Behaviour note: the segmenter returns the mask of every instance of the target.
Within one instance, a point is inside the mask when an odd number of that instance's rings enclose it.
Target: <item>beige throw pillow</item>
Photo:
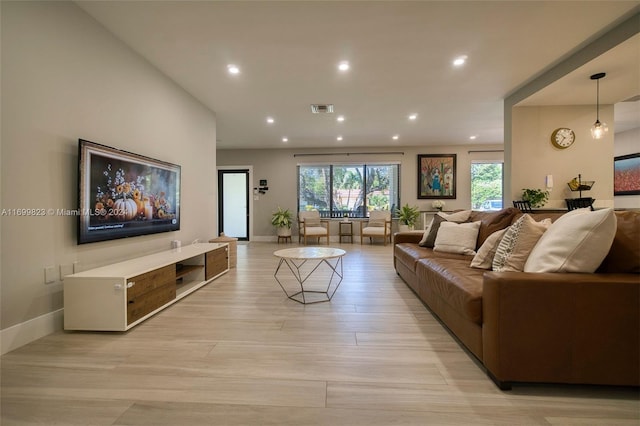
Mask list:
[[[459,224],[454,222],[445,221],[440,224],[440,228],[437,234],[434,246],[434,251],[440,252],[464,254],[465,255],[475,255],[475,246],[477,239],[479,228],[481,223],[480,221],[468,223],[463,223]]]
[[[435,214],[428,228],[426,229],[422,239],[419,243],[419,246],[433,248],[435,244],[435,240],[441,223],[445,221],[459,223],[466,222],[469,218],[472,210],[466,210],[450,214],[439,212]]]
[[[536,244],[527,260],[524,268],[524,272],[573,272],[594,273],[609,252],[617,230],[617,222],[613,209],[606,209],[593,211],[582,209],[572,211],[563,215],[554,222]]]
[[[472,260],[470,266],[476,268],[490,270],[492,267],[493,260],[498,246],[501,240],[509,228],[507,228],[493,232],[484,242],[477,252],[477,253]]]
[[[507,231],[500,242],[496,251],[492,264],[492,269],[499,272],[506,271],[523,271],[524,266],[531,251],[545,231],[551,224],[551,219],[545,219],[541,222],[537,222],[528,214],[524,214]]]
[[[321,226],[321,223],[320,218],[305,218],[304,221],[306,227],[317,227]]]

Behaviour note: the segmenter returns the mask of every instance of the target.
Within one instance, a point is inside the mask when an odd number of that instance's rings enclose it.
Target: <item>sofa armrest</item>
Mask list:
[[[491,377],[499,383],[516,381],[529,382],[580,383],[640,386],[640,313],[640,276],[632,274],[579,274],[557,273],[487,272],[483,279],[483,361]]]
[[[418,244],[421,240],[423,236],[423,232],[398,232],[394,234],[394,244],[405,243],[413,243]]]

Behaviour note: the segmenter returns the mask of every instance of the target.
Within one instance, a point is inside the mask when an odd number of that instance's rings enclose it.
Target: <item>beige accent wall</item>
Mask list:
[[[613,105],[600,105],[600,120],[609,124],[609,133],[601,140],[595,140],[591,137],[590,129],[595,119],[595,106],[554,106],[532,107],[514,107],[512,117],[511,170],[511,196],[513,200],[521,199],[522,188],[534,188],[545,189],[545,175],[552,175],[554,184],[550,191],[549,201],[544,208],[566,208],[565,198],[577,198],[579,194],[570,191],[567,184],[572,178],[581,174],[583,180],[592,180],[596,182],[591,191],[582,193],[583,197],[594,197],[596,207],[613,207],[613,160],[614,144]],[[576,141],[571,147],[564,149],[555,148],[550,141],[551,134],[557,127],[569,127],[576,133]]]
[[[218,166],[228,166],[249,165],[253,166],[253,187],[257,187],[260,179],[268,179],[269,192],[260,195],[253,202],[253,210],[250,214],[253,222],[253,235],[249,238],[258,240],[275,239],[276,231],[270,223],[271,214],[279,206],[290,209],[295,212],[297,208],[297,165],[302,164],[373,163],[394,162],[401,164],[401,205],[408,203],[422,210],[434,210],[431,206],[432,200],[417,199],[417,154],[457,154],[457,199],[446,199],[446,209],[470,209],[470,167],[472,160],[485,160],[502,161],[502,145],[481,146],[457,145],[458,146],[392,147],[386,149],[363,147],[348,149],[315,149],[293,150],[289,149],[271,150],[218,150],[217,155]],[[332,223],[331,235],[338,235],[337,223]],[[475,150],[496,150],[499,152],[468,152]],[[297,226],[292,231],[297,236]],[[330,153],[340,155],[317,155]],[[357,154],[363,152],[376,154]],[[358,229],[355,224],[354,233]]]
[[[185,244],[216,235],[216,127],[214,114],[114,37],[72,2],[2,2],[1,52],[2,56],[2,107],[1,209],[33,208],[74,209],[77,205],[77,139],[82,138],[182,165],[182,222],[180,231],[76,246],[76,218],[63,216],[21,217],[4,215],[1,219],[1,330],[44,317],[61,309],[63,286],[59,276],[60,265],[67,267],[78,261],[77,267],[82,270],[170,248],[170,240],[179,239]],[[53,284],[44,284],[44,270],[47,265],[55,268],[57,279]]]

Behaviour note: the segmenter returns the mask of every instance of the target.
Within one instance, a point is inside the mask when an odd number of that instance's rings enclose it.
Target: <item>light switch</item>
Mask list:
[[[53,266],[48,266],[46,267],[45,268],[45,284],[55,283],[57,279],[56,274],[56,268]]]

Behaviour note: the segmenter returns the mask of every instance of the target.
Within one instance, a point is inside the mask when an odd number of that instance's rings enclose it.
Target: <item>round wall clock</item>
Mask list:
[[[559,128],[554,130],[551,136],[551,142],[554,147],[561,149],[565,149],[571,146],[575,141],[575,134],[572,129],[566,128]]]

